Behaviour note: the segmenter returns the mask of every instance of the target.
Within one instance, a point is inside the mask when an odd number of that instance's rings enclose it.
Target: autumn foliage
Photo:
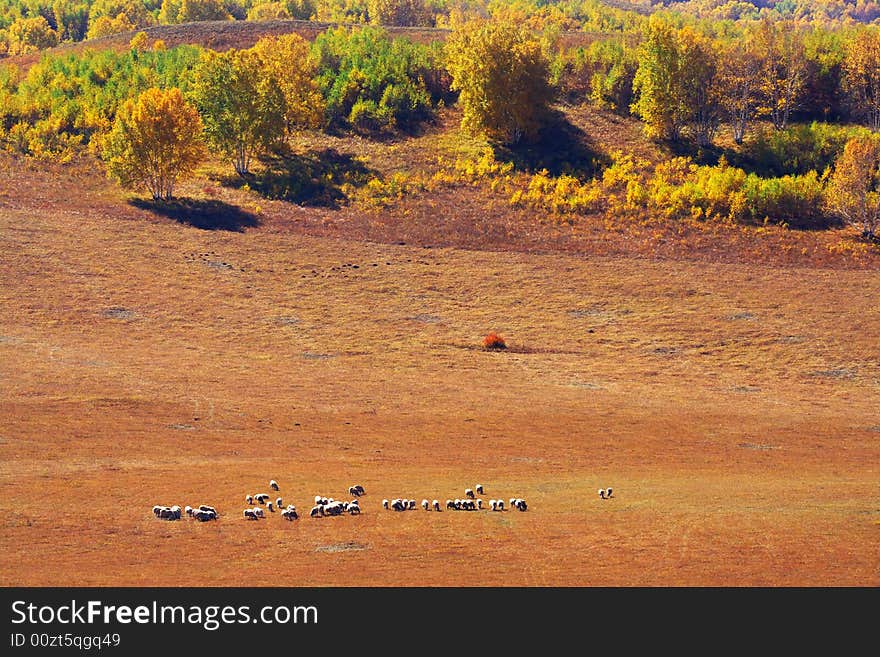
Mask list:
[[[117,115],[113,128],[104,141],[103,153],[109,175],[125,187],[147,189],[155,200],[171,200],[176,182],[180,177],[190,174],[206,154],[202,138],[202,123],[197,110],[184,99],[178,88],[163,90],[152,88],[141,94],[137,100],[126,102]]]
[[[506,342],[502,336],[495,332],[491,332],[483,338],[483,345],[485,349],[492,350],[503,350],[507,348]]]

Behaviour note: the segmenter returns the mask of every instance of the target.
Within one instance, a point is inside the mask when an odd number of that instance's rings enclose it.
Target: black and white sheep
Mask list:
[[[434,499],[432,503],[432,507],[434,511],[440,511],[440,505],[439,500]]]
[[[598,491],[599,498],[606,499],[606,492],[604,488],[600,488]]]
[[[254,509],[244,509],[243,513],[243,517],[246,519],[251,520],[258,520],[258,516],[257,515],[254,511]]]
[[[469,488],[466,488],[464,492],[466,497],[471,499],[475,498],[475,495],[473,490]]]
[[[216,520],[217,516],[216,512],[212,511],[205,510],[199,509],[195,509],[192,513],[193,518],[199,521],[203,522],[207,521]]]
[[[298,518],[298,515],[295,508],[289,507],[283,511],[281,515],[287,520],[292,521]]]
[[[324,510],[324,506],[319,504],[313,506],[310,512],[310,517],[322,517],[325,515]]]
[[[365,489],[360,484],[351,486],[348,490],[349,494],[356,496],[360,496],[365,494]]]
[[[476,493],[481,495],[484,494],[483,484],[476,484],[475,489]]]
[[[277,491],[279,490],[279,486],[277,482],[273,479],[274,480],[270,480],[269,485],[272,490]]]

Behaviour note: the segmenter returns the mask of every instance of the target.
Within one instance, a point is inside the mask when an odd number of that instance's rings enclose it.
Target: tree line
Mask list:
[[[0,143],[8,150],[39,156],[69,157],[87,147],[103,157],[110,173],[125,185],[147,187],[156,199],[170,199],[177,177],[189,173],[208,148],[225,156],[238,174],[248,174],[254,157],[284,144],[296,131],[305,128],[364,131],[405,130],[431,118],[439,106],[456,101],[462,109],[462,127],[499,145],[540,144],[556,103],[589,74],[582,99],[602,105],[613,97],[616,111],[638,115],[649,137],[671,143],[690,142],[699,148],[711,147],[723,122],[729,125],[741,158],[751,154],[770,168],[777,162],[782,168],[764,179],[722,162],[716,168],[676,163],[674,189],[700,195],[719,195],[709,206],[733,218],[741,216],[746,198],[777,213],[810,215],[829,189],[838,199],[850,198],[848,215],[831,202],[821,204],[849,222],[858,215],[865,234],[875,234],[878,172],[874,166],[880,103],[880,33],[873,27],[818,33],[788,21],[762,21],[732,35],[709,32],[667,16],[650,17],[638,42],[597,41],[588,49],[561,49],[557,31],[534,32],[524,25],[477,18],[458,24],[444,44],[421,45],[389,37],[381,28],[327,29],[311,45],[296,35],[264,39],[251,48],[220,53],[190,46],[166,50],[161,43],[148,44],[143,32],[135,36],[127,53],[94,52],[45,58],[21,77],[13,67],[0,67]],[[798,110],[816,98],[846,98],[847,116],[858,119],[863,127],[822,123],[790,125]],[[628,182],[627,199],[669,205],[668,187],[659,180],[647,185],[634,179]],[[763,132],[750,139],[749,132],[757,120],[770,124],[778,139]],[[705,202],[693,196],[694,208]]]

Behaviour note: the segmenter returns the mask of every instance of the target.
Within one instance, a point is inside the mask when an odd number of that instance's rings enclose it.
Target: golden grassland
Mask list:
[[[219,184],[214,164],[180,193],[217,203],[232,223],[214,231],[131,204],[88,159],[61,166],[4,157],[0,197],[0,496],[0,581],[3,585],[528,586],[875,586],[880,584],[880,416],[880,280],[877,256],[827,248],[850,237],[847,231],[721,230],[613,224],[603,217],[562,224],[510,206],[481,187],[449,185],[382,206],[307,207]],[[305,517],[315,493],[342,499],[352,483],[365,485],[361,517],[242,520],[245,494],[266,491],[271,477]],[[356,151],[376,172],[415,171],[451,143],[431,131],[407,144],[327,139],[326,145]],[[481,482],[487,498],[525,497],[529,512],[394,512],[381,509],[381,498],[453,499]],[[214,504],[222,515],[217,522],[161,522],[150,513],[153,504]],[[484,351],[481,339],[492,330],[503,335],[509,350]],[[601,501],[595,491],[610,485],[615,499]]]

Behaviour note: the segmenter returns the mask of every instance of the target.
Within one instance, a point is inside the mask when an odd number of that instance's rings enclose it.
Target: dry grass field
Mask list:
[[[88,161],[59,166],[3,157],[0,198],[0,585],[515,586],[880,586],[880,256],[834,255],[826,248],[845,232],[744,231],[735,241],[718,234],[603,232],[592,225],[562,226],[507,207],[503,212],[472,188],[443,190],[384,209],[313,207],[260,199],[245,190],[219,185],[199,207],[222,226],[135,206]],[[285,521],[277,513],[255,523],[241,518],[245,494],[267,491],[272,477],[305,517],[315,494],[346,499],[349,485],[363,484],[362,516]],[[452,499],[483,482],[486,498],[524,497],[528,512],[383,511],[382,498]],[[153,504],[214,504],[222,514],[217,522],[157,521]],[[400,161],[387,143],[369,162],[385,172]],[[480,347],[490,330],[503,334],[510,349],[492,353]],[[216,183],[203,177],[181,192],[194,198]],[[615,497],[602,501],[596,490],[610,485]]]

